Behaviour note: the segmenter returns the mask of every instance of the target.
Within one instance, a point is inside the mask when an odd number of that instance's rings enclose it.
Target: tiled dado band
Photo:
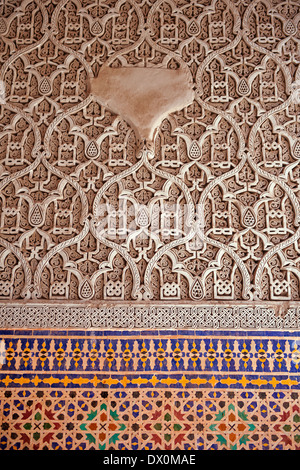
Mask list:
[[[296,332],[270,331],[194,331],[190,330],[174,331],[137,330],[133,331],[73,330],[1,330],[2,350],[6,353],[0,371],[0,449],[9,449],[118,449],[183,449],[300,449],[300,380],[299,375],[300,351],[300,334]]]
[[[300,309],[299,302],[227,302],[209,302],[198,305],[190,303],[176,302],[171,304],[155,302],[151,303],[112,303],[59,302],[13,302],[9,301],[0,303],[0,328],[41,328],[56,329],[81,328],[116,329],[120,328],[131,329],[164,329],[168,328],[183,329],[237,329],[266,330],[272,329],[295,330],[300,330]]]
[[[251,304],[243,306],[223,303],[199,305],[185,304],[171,306],[155,304],[150,305],[84,304],[45,304],[41,302],[22,304],[1,304],[0,425],[0,449],[127,450],[136,450],[281,449],[300,449],[300,378],[299,374],[300,354],[299,309],[295,304]]]
[[[90,389],[99,388],[150,388],[175,386],[183,389],[198,388],[257,388],[261,387],[271,389],[280,388],[285,389],[290,387],[299,388],[300,342],[300,333],[284,332],[261,332],[207,331],[175,330],[157,331],[153,330],[117,331],[92,330],[88,331],[32,330],[1,330],[0,334],[2,339],[1,368],[0,383],[5,387],[48,387],[71,388],[75,385]]]

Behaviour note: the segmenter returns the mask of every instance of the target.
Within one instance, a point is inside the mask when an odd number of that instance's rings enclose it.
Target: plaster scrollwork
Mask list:
[[[0,5],[0,78],[1,82],[0,131],[0,300],[55,303],[72,301],[81,305],[94,302],[162,303],[167,325],[174,324],[174,311],[167,313],[167,305],[193,304],[195,308],[208,302],[238,302],[241,307],[252,302],[296,302],[300,300],[300,166],[299,84],[300,80],[300,8],[298,2],[273,0],[108,0],[8,0]],[[183,69],[194,93],[193,102],[162,117],[150,141],[143,141],[132,124],[90,92],[92,79],[97,78],[102,67],[121,68]],[[235,306],[229,313],[228,307],[218,324],[259,325],[254,318],[259,311],[267,325],[283,325],[284,313],[276,321],[261,310],[240,313]],[[213,310],[195,311],[193,306],[176,312],[185,324],[217,325]],[[152,326],[151,307],[134,307],[135,320],[131,323],[129,310],[124,309],[124,322],[129,325]],[[114,324],[108,309],[100,314],[95,307],[87,324]],[[290,325],[296,325],[299,311],[284,311]],[[65,314],[72,323],[73,314],[65,309]],[[154,307],[156,320],[160,316],[158,307]]]

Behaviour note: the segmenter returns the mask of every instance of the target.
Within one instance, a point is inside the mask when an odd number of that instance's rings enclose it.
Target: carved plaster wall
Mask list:
[[[2,86],[0,116],[0,321],[1,327],[100,327],[299,328],[300,272],[300,200],[300,5],[298,1],[202,0],[117,0],[4,0],[0,7],[0,53]],[[150,104],[159,115],[147,131],[139,132],[134,109],[138,109],[139,117],[146,124]],[[179,105],[181,96],[170,77],[185,77],[191,100]],[[114,104],[109,108],[109,91],[103,92],[110,76],[118,77]],[[145,79],[148,70],[152,78],[159,69],[164,84]],[[170,98],[167,107],[160,110],[164,94]],[[152,82],[153,98],[143,98]],[[136,85],[128,86],[128,77],[137,77]],[[137,96],[137,85],[141,85],[142,92]]]
[[[300,241],[300,0],[0,0],[0,449],[125,450],[300,450]]]

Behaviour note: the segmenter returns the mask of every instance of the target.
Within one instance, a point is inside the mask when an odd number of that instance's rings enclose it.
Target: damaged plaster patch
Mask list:
[[[159,68],[124,67],[118,68],[112,68],[103,66],[97,78],[91,80],[91,93],[98,97],[102,103],[113,111],[120,115],[134,128],[140,139],[153,140],[154,131],[168,114],[178,110],[192,103],[194,96],[191,79],[187,70],[181,69],[176,70]]]

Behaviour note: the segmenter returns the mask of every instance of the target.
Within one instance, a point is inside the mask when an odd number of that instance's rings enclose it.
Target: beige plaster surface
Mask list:
[[[130,67],[112,68],[103,66],[97,78],[91,80],[91,93],[99,98],[102,103],[113,111],[119,114],[134,128],[140,139],[153,140],[154,133],[156,128],[167,115],[188,105],[193,101],[194,93],[189,75],[187,71],[183,69],[172,70],[174,69]]]

